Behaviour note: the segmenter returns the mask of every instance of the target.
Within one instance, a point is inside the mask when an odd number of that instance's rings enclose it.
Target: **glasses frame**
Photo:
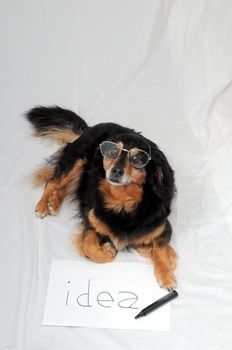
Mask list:
[[[117,143],[110,141],[103,141],[99,146],[100,151],[104,159],[108,160],[112,160],[117,158],[121,153],[123,151],[127,152],[127,154],[128,160],[131,166],[137,169],[141,169],[145,167],[152,158],[151,157],[151,149],[149,144],[147,144],[147,145],[149,149],[149,153],[145,151],[138,148],[133,148],[129,150],[125,149],[126,148],[119,149],[119,152],[116,158],[108,158],[103,154],[102,149],[102,145],[107,142],[117,146],[117,147],[121,147]],[[135,149],[139,151],[147,154],[148,158],[147,162],[143,165],[139,167],[132,164],[130,160],[130,151]]]

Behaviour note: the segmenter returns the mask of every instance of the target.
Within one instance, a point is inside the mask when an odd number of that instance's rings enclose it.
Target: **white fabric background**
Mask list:
[[[0,107],[1,129],[0,146],[1,176],[0,180],[1,202],[0,213],[1,229],[0,348],[23,350],[121,349],[230,350],[232,341],[231,329],[232,319],[232,258],[231,254],[232,234],[232,82],[232,0],[143,0],[49,0],[1,0],[0,5]],[[174,203],[171,219],[174,228],[173,245],[179,253],[178,278],[178,288],[180,296],[172,305],[172,328],[170,332],[121,331],[80,328],[41,327],[41,322],[51,259],[78,259],[71,243],[71,237],[79,225],[72,217],[76,210],[67,202],[58,218],[49,217],[43,220],[34,217],[34,207],[41,193],[41,189],[31,189],[25,179],[31,170],[54,151],[55,147],[30,137],[29,126],[21,115],[27,110],[37,104],[48,105],[57,105],[75,110],[91,125],[104,121],[114,121],[141,131],[159,145],[166,154],[176,173],[178,194]],[[118,260],[141,259],[135,254],[120,254]]]

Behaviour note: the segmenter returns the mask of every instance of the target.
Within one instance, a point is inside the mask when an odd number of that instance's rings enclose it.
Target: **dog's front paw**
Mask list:
[[[104,243],[101,247],[102,249],[101,256],[103,260],[102,262],[106,262],[111,261],[113,260],[117,253],[117,252],[110,242],[108,242]]]
[[[85,244],[85,240],[83,246],[83,251],[86,256],[92,260],[98,263],[104,263],[109,262],[113,260],[117,253],[116,251],[109,242],[107,242],[101,246],[100,246]]]
[[[157,280],[161,288],[163,288],[169,290],[169,291],[175,288],[176,286],[176,281],[175,276],[172,271],[164,269],[165,270],[156,271],[156,274]]]

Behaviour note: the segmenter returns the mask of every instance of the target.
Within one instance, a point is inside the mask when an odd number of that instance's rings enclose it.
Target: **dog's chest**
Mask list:
[[[127,185],[118,186],[114,186],[110,184],[107,180],[103,180],[101,183],[99,188],[103,196],[104,204],[105,208],[113,210],[115,213],[119,213],[120,211],[124,210],[128,213],[132,213],[136,208],[142,199],[143,191],[142,187],[132,183]]]

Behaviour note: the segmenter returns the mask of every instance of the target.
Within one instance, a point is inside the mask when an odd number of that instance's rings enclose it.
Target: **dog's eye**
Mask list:
[[[120,151],[119,145],[112,142],[106,141],[100,145],[100,148],[101,152],[105,159],[111,160],[117,158],[118,155]]]
[[[117,157],[118,153],[118,149],[114,148],[110,149],[105,153],[105,154],[108,158],[113,159]]]
[[[141,160],[141,156],[140,158],[137,154],[136,156],[134,156],[130,159],[135,163],[139,163]]]
[[[141,156],[140,155],[136,155],[131,157],[131,162],[135,165],[139,165],[143,164],[143,161]]]
[[[149,156],[147,152],[141,150],[137,150],[135,154],[133,150],[131,150],[129,154],[129,161],[132,166],[136,168],[141,168],[145,166],[148,162],[149,160]]]

